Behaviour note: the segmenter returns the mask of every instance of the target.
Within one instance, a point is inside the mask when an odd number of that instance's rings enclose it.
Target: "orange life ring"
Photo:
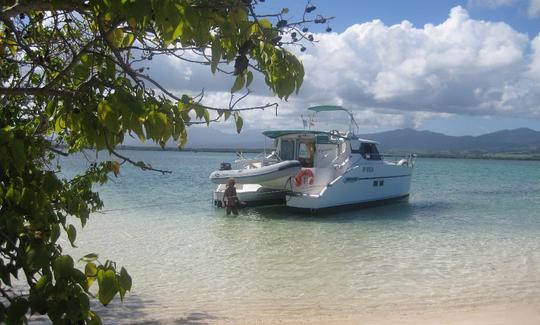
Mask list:
[[[310,169],[302,169],[295,177],[295,182],[296,186],[301,186],[305,184],[306,183],[305,181],[307,178],[309,185],[313,185],[314,181],[314,175],[312,170]]]

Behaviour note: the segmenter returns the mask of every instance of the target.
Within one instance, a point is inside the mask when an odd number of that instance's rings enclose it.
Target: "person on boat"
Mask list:
[[[231,211],[234,215],[238,215],[238,207],[240,204],[240,202],[237,196],[237,193],[235,185],[235,180],[232,178],[228,180],[228,181],[226,189],[224,193],[223,202],[224,200],[224,205],[226,208],[226,215],[230,215]]]

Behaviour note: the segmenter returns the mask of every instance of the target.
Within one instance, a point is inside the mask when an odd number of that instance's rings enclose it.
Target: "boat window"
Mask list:
[[[379,186],[384,186],[384,180],[380,180],[382,181],[379,181]]]
[[[298,156],[300,158],[308,158],[308,148],[306,143],[300,143],[299,147],[299,151]]]
[[[378,186],[378,181],[373,181],[373,186],[376,187]]]
[[[282,161],[283,160],[294,160],[295,158],[295,141],[293,140],[283,140],[282,138],[281,142],[280,151],[279,155]]]
[[[375,144],[371,143],[361,143],[359,151],[352,151],[355,153],[360,153],[364,159],[369,160],[381,160],[382,158]]]

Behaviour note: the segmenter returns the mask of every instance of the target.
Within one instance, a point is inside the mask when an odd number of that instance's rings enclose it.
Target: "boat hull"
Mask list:
[[[296,175],[301,168],[300,162],[296,161],[286,161],[266,166],[255,168],[250,168],[234,170],[214,171],[209,177],[212,182],[216,184],[226,184],[229,179],[233,178],[237,184],[258,184],[269,189],[284,189],[292,176]]]
[[[394,199],[408,196],[410,191],[411,173],[411,169],[404,167],[401,173],[390,175],[374,177],[357,176],[345,175],[340,177],[326,186],[318,193],[305,193],[299,192],[293,193],[289,193],[286,198],[286,205],[294,208],[315,210],[333,207],[355,205]]]
[[[265,188],[258,184],[238,184],[236,187],[238,199],[246,205],[249,206],[283,203],[285,202],[285,196],[286,192],[282,190],[274,190]],[[216,207],[223,207],[223,202],[224,192],[226,188],[226,185],[220,183],[213,194],[213,202]]]

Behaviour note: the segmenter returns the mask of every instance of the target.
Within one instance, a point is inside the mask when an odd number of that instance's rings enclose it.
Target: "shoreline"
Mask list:
[[[464,159],[487,160],[507,160],[530,161],[540,161],[540,154],[536,153],[522,153],[502,152],[470,153],[439,153],[435,152],[431,153],[421,152],[416,153],[418,158],[430,158],[453,159]],[[234,153],[238,152],[247,153],[259,153],[264,152],[265,148],[183,148],[167,147],[163,148],[159,147],[125,146],[119,146],[118,150],[151,151],[167,151],[190,152],[223,153]],[[397,152],[391,151],[383,155],[383,156],[391,158],[401,158],[408,155],[411,152]]]
[[[407,156],[412,153],[421,158],[461,159],[484,160],[501,160],[524,161],[540,161],[540,153],[504,152],[466,153],[468,152],[459,153],[437,152],[415,152],[412,150],[407,152],[393,151],[389,151],[382,157],[395,158],[402,158]],[[261,153],[266,150],[263,148],[194,148],[190,147],[186,148],[168,147],[162,148],[158,146],[130,146],[120,145],[116,147],[117,150],[138,151],[160,151],[183,152],[225,153],[234,153],[238,152],[245,153]],[[65,148],[65,146],[59,145],[54,148]],[[84,150],[92,150],[92,148],[88,148]],[[266,149],[268,152],[270,149]]]

